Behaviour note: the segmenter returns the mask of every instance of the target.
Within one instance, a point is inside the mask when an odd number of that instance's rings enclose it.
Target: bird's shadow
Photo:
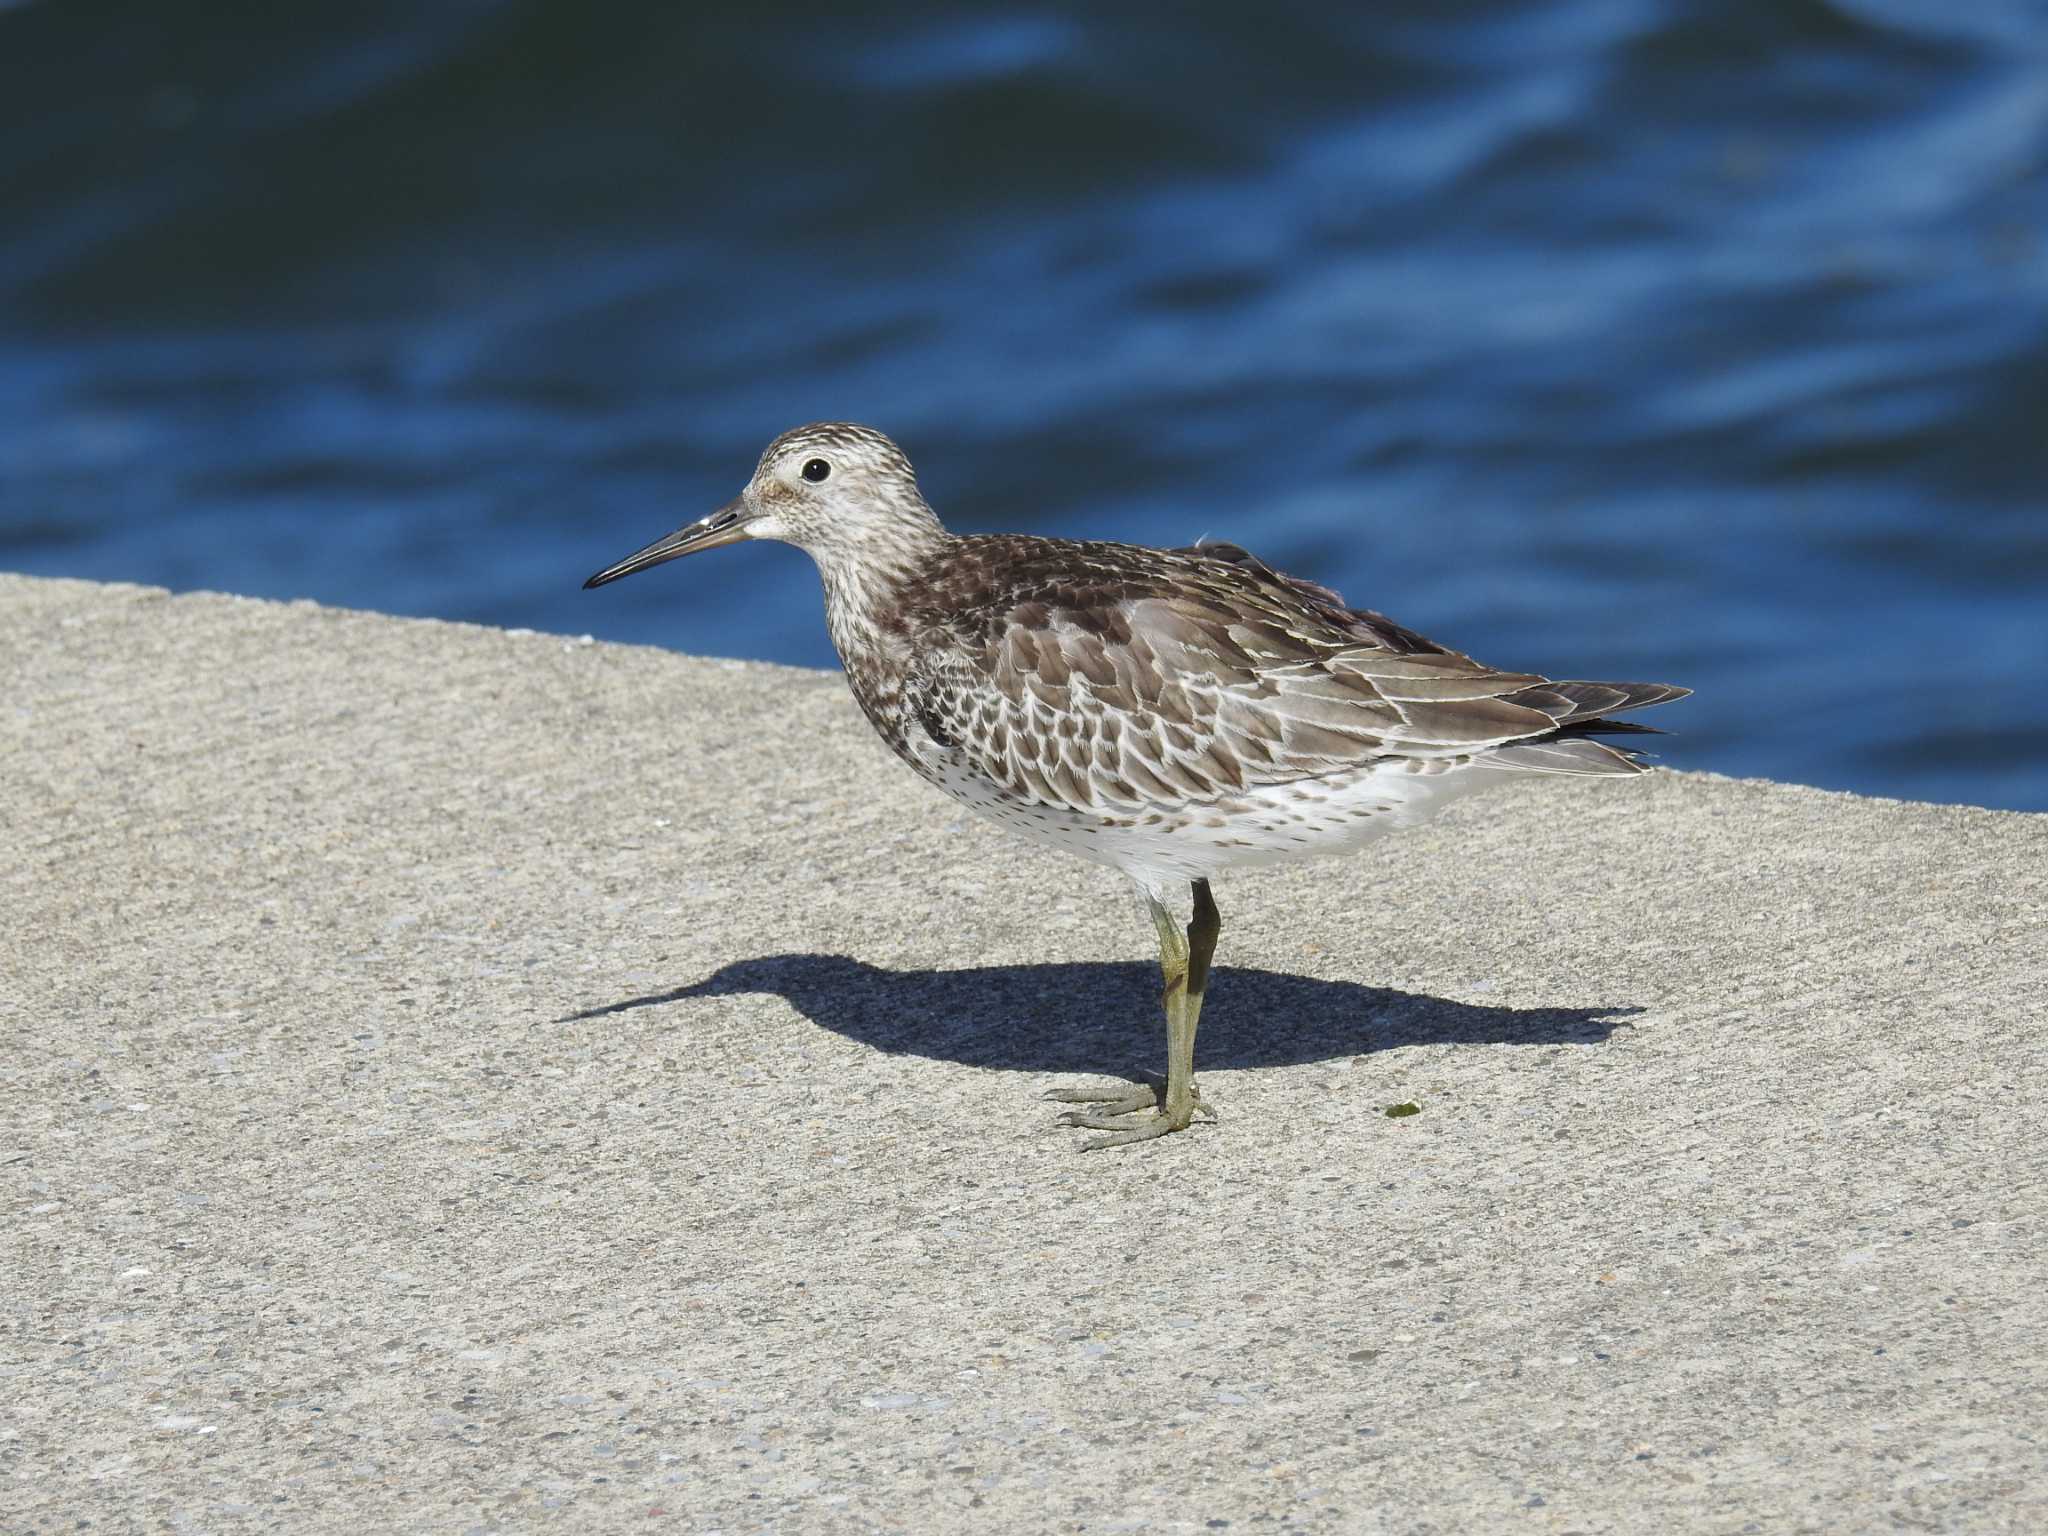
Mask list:
[[[1062,963],[941,970],[894,970],[838,955],[790,953],[732,962],[699,982],[584,1010],[557,1022],[582,1022],[670,1002],[751,994],[775,994],[822,1027],[880,1049],[984,1067],[1050,1073],[1118,1072],[1152,1064],[1163,1031],[1157,967],[1139,963]],[[1402,1046],[1451,1043],[1532,1045],[1600,1043],[1640,1007],[1515,1007],[1467,1004],[1424,994],[1247,968],[1223,967],[1213,972],[1201,1024],[1199,1060],[1208,1069],[1235,1069],[1292,1065]]]

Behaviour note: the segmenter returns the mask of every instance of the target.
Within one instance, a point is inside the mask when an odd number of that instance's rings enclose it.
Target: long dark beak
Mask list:
[[[628,575],[686,555],[740,541],[748,537],[745,528],[753,516],[742,500],[735,500],[719,510],[652,543],[590,577],[583,585],[585,589],[594,588]]]

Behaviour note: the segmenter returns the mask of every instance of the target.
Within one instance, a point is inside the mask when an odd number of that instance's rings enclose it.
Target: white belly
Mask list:
[[[1425,819],[1451,800],[1509,776],[1467,763],[1372,765],[1328,777],[1246,790],[1213,802],[1130,810],[1112,807],[1089,811],[1014,799],[948,753],[932,755],[923,771],[943,792],[1001,826],[1030,839],[1118,869],[1155,891],[1241,867],[1345,853],[1390,832]]]

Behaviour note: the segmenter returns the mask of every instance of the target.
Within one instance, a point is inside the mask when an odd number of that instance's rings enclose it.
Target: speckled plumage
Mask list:
[[[1199,922],[1210,877],[1233,867],[1344,851],[1430,813],[1450,798],[1515,774],[1630,775],[1641,769],[1632,755],[1591,738],[1643,729],[1608,717],[1683,696],[1688,690],[1661,684],[1564,682],[1490,668],[1222,543],[1170,550],[1014,535],[955,537],[930,512],[904,454],[878,431],[828,422],[789,431],[770,444],[740,500],[592,578],[593,585],[671,557],[745,537],[781,538],[809,551],[823,576],[828,627],[859,705],[892,751],[942,791],[1014,831],[1125,871],[1146,893],[1156,916],[1175,881],[1195,882]],[[1112,1139],[1141,1139],[1128,1116],[1079,1122],[1132,1132]],[[1173,946],[1163,925],[1172,1023]],[[1188,1121],[1191,1078],[1174,1126]],[[1199,1011],[1200,980],[1184,978]]]
[[[897,586],[883,616],[843,650],[849,673],[875,678],[901,668],[894,690],[855,686],[883,738],[923,775],[1001,822],[1120,868],[1151,887],[1275,859],[1345,850],[1509,769],[1605,774],[1637,771],[1629,756],[1586,738],[1604,712],[1660,702],[1679,691],[1654,685],[1552,684],[1533,674],[1499,672],[1268,568],[1232,545],[1164,551],[1117,544],[995,536],[948,540]],[[905,645],[862,643],[867,634],[898,626]]]

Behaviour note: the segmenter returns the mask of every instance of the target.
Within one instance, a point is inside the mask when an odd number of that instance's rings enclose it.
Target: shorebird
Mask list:
[[[780,539],[808,552],[822,575],[828,629],[857,702],[888,747],[928,783],[1011,831],[1121,871],[1136,885],[1158,933],[1167,1031],[1167,1074],[1134,1088],[1054,1090],[1064,1124],[1103,1133],[1086,1150],[1149,1140],[1215,1116],[1194,1085],[1194,1043],[1221,921],[1209,880],[1229,869],[1345,852],[1422,819],[1463,793],[1525,775],[1626,776],[1644,771],[1635,754],[1592,738],[1647,730],[1611,716],[1682,697],[1690,690],[1662,684],[1561,681],[1488,667],[1222,542],[1172,549],[1017,535],[953,536],[929,507],[904,452],[873,428],[840,422],[800,426],[772,440],[739,497],[588,578],[587,589],[683,556],[749,539]],[[1192,917],[1183,930],[1168,904],[1181,882],[1192,886]]]

